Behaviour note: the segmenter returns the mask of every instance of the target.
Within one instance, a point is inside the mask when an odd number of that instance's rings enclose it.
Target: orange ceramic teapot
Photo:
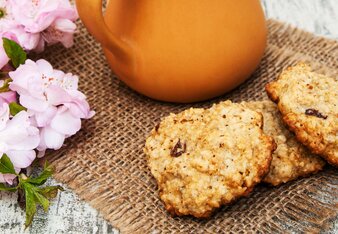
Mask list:
[[[133,89],[149,97],[160,100],[174,102],[195,102],[221,95],[237,86],[250,76],[259,63],[266,45],[266,28],[264,15],[259,0],[109,0],[104,17],[102,11],[102,0],[77,0],[76,4],[81,19],[89,31],[102,45],[109,64],[118,77]]]

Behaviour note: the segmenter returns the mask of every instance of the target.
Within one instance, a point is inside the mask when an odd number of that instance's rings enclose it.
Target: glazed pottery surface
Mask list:
[[[145,95],[158,100],[174,102],[192,102],[204,100],[223,94],[239,85],[248,78],[258,65],[263,54],[266,44],[266,28],[264,15],[259,0],[110,0],[103,14],[101,0],[76,0],[77,8],[81,19],[91,34],[102,44],[108,63],[120,79],[133,89]]]

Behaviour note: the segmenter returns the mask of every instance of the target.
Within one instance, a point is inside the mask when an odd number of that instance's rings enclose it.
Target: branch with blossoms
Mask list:
[[[73,21],[77,19],[76,11],[70,4],[68,0],[45,0],[37,1],[15,0],[0,1],[0,35],[2,39],[0,49],[0,191],[18,192],[26,210],[26,227],[30,225],[35,214],[37,206],[41,205],[47,212],[49,205],[49,199],[54,198],[63,187],[57,186],[41,187],[52,174],[53,170],[47,163],[42,173],[34,178],[27,175],[26,170],[37,158],[43,157],[47,149],[58,150],[63,146],[65,139],[77,133],[81,127],[81,120],[91,118],[94,114],[86,100],[86,96],[78,90],[78,76],[54,69],[48,61],[41,59],[35,62],[27,58],[26,52],[33,51],[42,51],[45,45],[53,44],[59,42],[68,47],[73,44],[73,34],[76,27]]]

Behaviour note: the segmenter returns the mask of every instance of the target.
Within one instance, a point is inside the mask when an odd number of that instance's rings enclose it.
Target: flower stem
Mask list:
[[[10,72],[6,71],[0,71],[0,78],[8,78],[8,73]]]

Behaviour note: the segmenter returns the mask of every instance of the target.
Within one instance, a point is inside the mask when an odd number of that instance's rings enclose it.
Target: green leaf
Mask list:
[[[47,186],[49,187],[45,187],[41,189],[40,188],[40,193],[44,196],[49,199],[52,199],[56,197],[58,193],[59,189],[60,191],[64,191],[63,187],[59,186]]]
[[[26,181],[28,180],[21,180],[21,184],[23,189],[24,189],[26,201],[26,224],[25,222],[26,227],[30,225],[34,216],[36,212],[36,208],[37,204],[41,204],[45,212],[47,212],[49,207],[49,203],[48,199],[43,196],[43,195],[39,193],[40,189],[31,184]]]
[[[13,192],[17,191],[17,187],[8,187],[4,185],[6,184],[0,183],[0,191],[6,191]]]
[[[0,160],[0,173],[5,174],[12,174],[17,175],[15,171],[14,167],[8,156],[5,154],[3,154]]]
[[[4,83],[2,87],[0,87],[0,94],[2,92],[6,92],[10,91],[9,87],[9,83],[13,80],[9,78],[7,79],[6,80],[5,78]]]
[[[34,189],[33,191],[30,185],[29,187],[29,183],[24,183],[23,182],[22,187],[24,190],[26,202],[26,217],[25,226],[26,228],[31,225],[33,218],[36,212],[36,200],[34,192]]]
[[[26,213],[26,220],[25,224],[26,228],[31,224],[36,211],[39,204],[43,207],[44,211],[47,212],[49,207],[50,203],[49,199],[56,197],[59,190],[63,192],[63,188],[60,186],[49,186],[42,188],[38,187],[45,183],[47,179],[53,174],[53,169],[46,161],[43,172],[36,178],[29,178],[24,173],[20,174],[19,179],[19,186],[18,184],[19,189],[18,191],[24,194],[25,199]]]
[[[35,178],[28,178],[28,182],[32,184],[37,185],[39,186],[44,184],[47,180],[48,178],[52,176],[53,172],[53,167],[51,166],[46,162],[44,168],[43,172],[37,177]]]
[[[34,187],[32,188],[35,188],[35,192],[34,192],[36,203],[37,203],[41,204],[45,212],[47,212],[49,207],[49,200],[39,193],[37,188]]]
[[[27,110],[26,108],[15,102],[13,102],[9,104],[10,113],[13,117],[14,116],[20,112],[23,111]]]
[[[19,179],[21,187],[23,188],[25,194],[26,204],[26,219],[25,226],[28,227],[32,222],[34,216],[36,212],[37,206],[39,203],[43,208],[46,213],[47,212],[49,207],[50,203],[48,199],[56,196],[59,189],[59,186],[54,186],[42,188],[39,188],[35,185],[28,182],[28,180]]]
[[[21,46],[14,41],[6,38],[3,38],[3,46],[5,51],[7,55],[10,59],[15,69],[16,68],[20,66],[20,64],[24,64],[27,58],[27,54],[26,53]]]

